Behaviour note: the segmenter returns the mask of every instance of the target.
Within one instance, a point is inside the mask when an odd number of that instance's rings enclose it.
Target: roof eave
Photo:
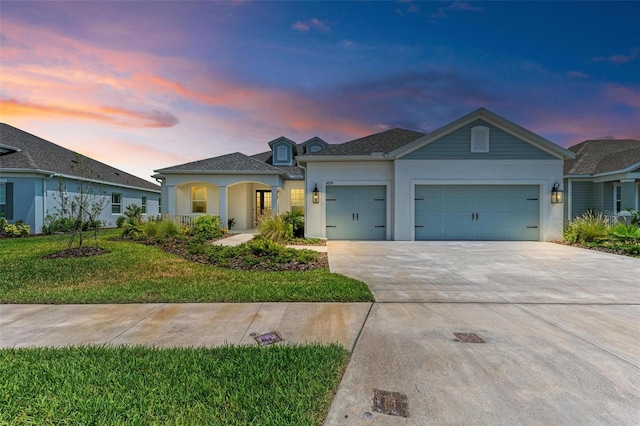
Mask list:
[[[391,161],[386,155],[382,154],[378,154],[374,155],[319,155],[315,156],[311,155],[307,156],[307,155],[295,157],[298,163],[317,162],[326,162],[337,161],[341,162],[350,161]]]
[[[283,171],[274,170],[272,171],[264,171],[242,170],[173,170],[159,169],[154,171],[156,175],[177,174],[201,174],[214,175],[218,174],[227,175],[244,175],[248,174],[265,175],[279,175],[283,174]]]

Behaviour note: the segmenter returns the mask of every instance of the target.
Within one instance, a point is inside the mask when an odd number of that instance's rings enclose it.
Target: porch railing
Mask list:
[[[203,215],[204,214],[188,214],[184,215],[178,214],[176,215],[172,215],[164,216],[171,218],[175,222],[179,224],[184,227],[191,227],[194,220]],[[209,216],[219,217],[219,215],[215,214],[210,214]]]

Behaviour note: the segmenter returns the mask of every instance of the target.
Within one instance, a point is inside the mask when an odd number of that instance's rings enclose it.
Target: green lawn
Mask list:
[[[82,347],[58,349],[0,349],[0,370],[3,378],[0,382],[0,424],[181,424],[234,425],[245,424],[268,425],[317,425],[322,423],[348,360],[348,351],[337,345],[285,346],[264,347],[230,347],[186,349],[162,349],[142,347]]]
[[[110,253],[92,257],[63,259],[46,259],[42,256],[65,249],[68,236],[48,236],[0,240],[0,303],[127,303],[150,302],[245,302],[268,301],[307,301],[328,302],[373,301],[373,296],[364,283],[323,269],[305,272],[261,272],[232,270],[195,263],[165,252],[156,247],[125,241],[110,241],[109,238],[118,235],[117,230],[102,231],[99,243],[100,247],[108,249]]]

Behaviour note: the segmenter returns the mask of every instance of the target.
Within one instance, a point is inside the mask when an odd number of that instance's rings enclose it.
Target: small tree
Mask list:
[[[90,229],[94,230],[94,238],[97,246],[97,230],[100,224],[98,219],[101,213],[108,204],[109,200],[104,191],[91,180],[94,175],[88,164],[88,159],[76,153],[72,168],[73,173],[77,178],[77,184],[75,193],[71,197],[65,187],[65,182],[60,179],[57,192],[53,196],[58,205],[54,208],[57,213],[47,216],[50,223],[58,223],[61,232],[72,232],[66,249],[71,249],[77,236],[78,239],[78,247],[82,248],[84,244],[84,232]]]

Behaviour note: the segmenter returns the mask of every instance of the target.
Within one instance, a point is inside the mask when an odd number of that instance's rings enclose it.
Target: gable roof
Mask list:
[[[63,175],[69,177],[78,177],[76,157],[80,154],[19,129],[4,123],[0,123],[0,166],[0,170],[18,170],[22,171],[29,170],[42,173]],[[160,186],[85,156],[81,156],[86,162],[86,166],[90,174],[89,178],[107,183],[160,192]]]
[[[588,140],[567,148],[576,154],[575,159],[566,161],[564,167],[564,175],[591,175],[618,172],[623,172],[636,167],[640,164],[640,141],[636,140],[630,140],[601,139],[597,140]]]
[[[569,159],[574,158],[574,153],[494,113],[484,108],[480,108],[444,126],[429,133],[407,145],[402,146],[388,154],[388,158],[396,158],[401,157],[450,133],[478,119],[481,119],[509,133],[561,159]]]
[[[424,133],[398,128],[388,130],[378,133],[357,139],[340,144],[330,145],[322,150],[300,156],[297,158],[304,157],[345,156],[362,156],[380,154],[381,156],[389,153],[414,141],[424,135]]]

